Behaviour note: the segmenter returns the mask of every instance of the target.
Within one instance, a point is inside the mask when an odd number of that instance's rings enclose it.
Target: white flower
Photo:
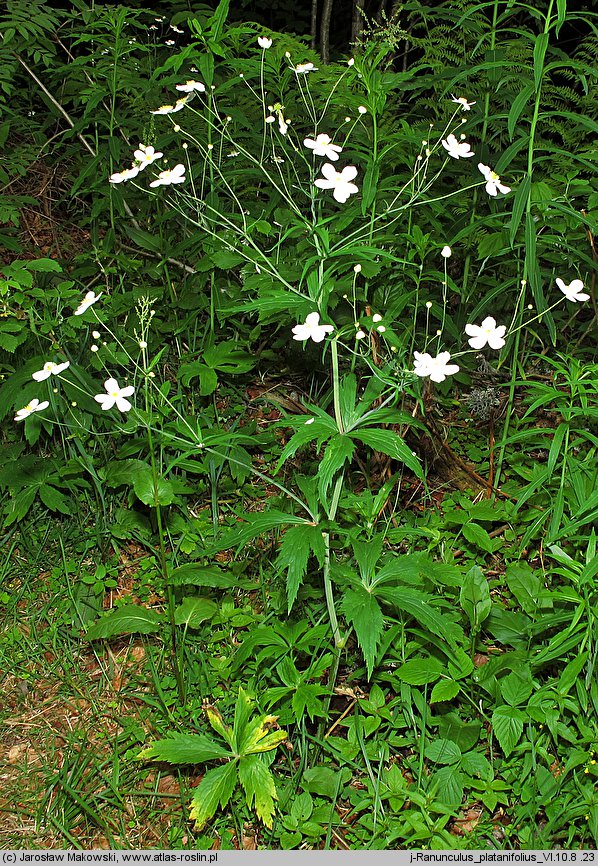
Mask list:
[[[578,301],[588,301],[590,297],[587,292],[582,292],[583,284],[581,280],[574,280],[568,285],[559,277],[557,277],[556,283],[560,290],[564,294],[568,301],[573,301],[574,305]]]
[[[14,418],[15,421],[22,421],[35,412],[42,411],[49,406],[49,401],[40,402],[38,399],[34,399],[24,407],[18,410]]]
[[[468,342],[471,347],[475,349],[481,349],[487,344],[493,349],[498,350],[502,348],[505,344],[504,336],[506,331],[506,325],[497,326],[494,317],[488,317],[483,320],[481,326],[466,324],[465,331],[471,338]]]
[[[320,133],[315,140],[307,137],[303,143],[305,147],[313,150],[315,156],[322,156],[332,161],[338,160],[338,154],[342,152],[342,147],[333,144],[329,135]]]
[[[382,316],[379,314],[377,313],[373,315],[372,320],[375,323],[382,321]]]
[[[143,170],[146,166],[150,165],[155,161],[159,159],[163,156],[163,152],[156,152],[154,147],[140,144],[139,149],[134,151],[135,160],[139,163],[138,168],[139,171]]]
[[[386,327],[383,325],[379,325],[376,330],[380,333],[384,333],[386,331]]]
[[[487,166],[479,162],[478,167],[487,182],[485,187],[488,194],[495,197],[499,191],[504,194],[510,192],[511,188],[503,184],[501,184],[499,175],[497,174]]]
[[[135,390],[133,386],[127,386],[121,389],[115,379],[111,378],[103,383],[107,393],[95,395],[94,398],[101,406],[102,410],[109,410],[115,405],[121,412],[125,412],[131,409],[131,403],[125,398],[131,396]]]
[[[176,85],[176,90],[187,93],[192,93],[195,91],[201,92],[205,92],[205,86],[203,83],[193,80],[187,80],[184,84]]]
[[[447,376],[457,373],[459,369],[458,365],[448,363],[451,357],[449,352],[443,352],[434,358],[428,353],[422,353],[414,352],[414,373],[421,377],[429,377],[433,381],[439,383],[443,382]]]
[[[131,168],[123,170],[122,172],[114,172],[110,177],[108,181],[115,184],[125,182],[136,177],[140,170],[139,166],[133,165]]]
[[[350,195],[359,192],[358,187],[351,182],[357,176],[357,168],[353,166],[346,166],[341,172],[337,172],[333,165],[329,163],[325,163],[322,167],[321,171],[325,179],[317,179],[314,184],[321,189],[332,189],[335,200],[341,203],[346,202]]]
[[[368,109],[365,106],[361,105],[358,108],[358,112],[363,115],[367,113]]]
[[[33,379],[39,382],[48,378],[52,375],[58,375],[70,366],[70,362],[68,361],[61,364],[57,364],[53,362],[46,362],[41,370],[31,375]]]
[[[270,48],[272,44],[272,39],[269,38],[264,36],[260,36],[259,38],[258,36],[258,43],[261,48],[266,49]]]
[[[90,347],[91,352],[93,352],[94,353],[99,351],[99,349],[98,345],[94,344],[93,343]]]
[[[311,338],[313,341],[318,343],[324,340],[326,334],[333,332],[333,326],[328,324],[322,325],[319,324],[319,313],[313,312],[307,315],[305,323],[296,325],[292,330],[294,340],[303,341]]]
[[[558,278],[556,280],[557,285],[561,291],[565,295],[567,299],[575,303],[579,301],[585,301],[590,298],[590,294],[580,291],[585,287],[582,281],[578,279],[573,280],[569,285],[566,285],[562,279]]]
[[[358,329],[355,335],[355,339],[358,340],[364,339],[366,337],[366,333],[361,329]]]
[[[163,185],[168,185],[181,183],[185,181],[185,166],[181,164],[177,164],[173,169],[160,172],[158,178],[150,183],[150,187],[157,187]]]
[[[181,110],[186,104],[191,96],[186,96],[176,101],[174,105],[169,104],[161,106],[160,108],[150,113],[157,115],[165,115],[175,113]]]
[[[74,315],[80,316],[84,313],[101,297],[102,293],[97,295],[92,291],[88,291],[84,297],[78,308],[74,311]]]
[[[441,256],[445,258],[448,258],[452,255],[452,251],[450,246],[446,245],[442,248],[441,252]]]
[[[306,74],[313,71],[317,71],[319,69],[311,62],[301,64],[297,64],[293,69],[296,74]]]
[[[472,106],[476,104],[476,102],[468,102],[465,97],[455,97],[451,94],[453,102],[460,105],[464,111],[469,111]]]
[[[470,150],[470,145],[465,141],[458,141],[454,134],[450,134],[446,139],[441,141],[442,145],[447,151],[450,156],[456,159],[463,158],[468,158],[474,156],[474,152]]]

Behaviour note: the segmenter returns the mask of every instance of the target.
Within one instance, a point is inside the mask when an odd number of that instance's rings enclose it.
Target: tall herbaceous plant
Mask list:
[[[519,177],[495,171],[503,155],[477,140],[479,98],[473,83],[443,97],[443,125],[428,124],[425,139],[400,118],[394,74],[384,65],[387,47],[374,43],[343,63],[319,69],[317,58],[289,51],[284,38],[241,26],[222,40],[226,3],[204,26],[190,20],[194,41],[166,65],[179,76],[164,102],[148,109],[147,136],[132,146],[130,158],[105,180],[128,208],[140,191],[175,213],[182,231],[200,239],[207,262],[227,274],[226,288],[212,279],[208,317],[213,332],[226,317],[252,316],[273,338],[317,356],[327,376],[319,401],[305,403],[305,413],[283,421],[292,430],[271,473],[251,466],[252,436],[208,424],[172,396],[158,364],[163,349],[150,353],[153,308],[149,299],[138,303],[139,329],[127,343],[104,313],[105,292],[89,289],[71,314],[88,322],[106,377],[94,384],[57,353],[31,375],[38,388],[14,419],[27,425],[45,419],[87,435],[99,417],[110,417],[113,431],[134,437],[137,457],[112,464],[104,479],[110,485],[128,484],[153,512],[168,600],[164,614],[134,604],[119,608],[90,627],[90,639],[137,631],[171,633],[173,667],[181,700],[185,700],[184,654],[176,633],[213,616],[214,601],[202,596],[181,597],[181,586],[211,586],[208,571],[196,578],[190,564],[175,565],[162,512],[176,500],[177,488],[170,475],[179,466],[191,472],[210,455],[256,475],[276,490],[276,506],[243,515],[240,527],[191,551],[203,562],[221,548],[242,550],[250,540],[271,529],[283,529],[275,565],[284,580],[288,613],[293,610],[302,584],[308,580],[323,590],[332,645],[329,682],[334,683],[346,641],[354,633],[370,679],[380,653],[389,613],[415,622],[446,659],[437,700],[455,697],[461,680],[471,675],[475,639],[469,647],[451,597],[434,597],[406,578],[404,556],[383,551],[384,535],[376,531],[375,522],[401,472],[425,487],[426,473],[407,431],[419,430],[418,409],[438,385],[446,392],[453,378],[485,361],[498,365],[518,343],[518,334],[562,302],[575,309],[589,299],[584,273],[565,268],[550,281],[549,305],[522,323],[520,313],[527,305],[527,270],[514,280],[504,299],[477,300],[476,315],[455,307],[452,262],[459,242],[442,234],[453,210],[461,215],[475,198],[508,226],[514,195],[520,217],[530,201],[518,192]],[[270,717],[250,717],[250,701],[239,695],[234,735],[216,714],[209,720],[228,748],[202,740],[202,761],[230,756],[230,762],[212,771],[232,792],[237,775],[264,822],[271,822],[275,794],[270,773],[257,756],[278,746],[284,737],[269,734]],[[365,456],[385,455],[395,461],[396,474],[361,512],[359,527],[338,518],[351,497],[351,471]],[[300,449],[314,446],[319,456],[313,475],[295,474],[287,467]],[[218,807],[197,794],[194,815],[201,826]],[[171,739],[148,750],[144,756],[175,760]],[[206,394],[218,363],[196,367]],[[245,786],[242,767],[258,768],[261,782]],[[83,416],[59,385],[78,390]],[[239,746],[243,725],[253,725],[253,738]],[[269,795],[258,799],[262,782]],[[112,351],[100,350],[106,337]]]

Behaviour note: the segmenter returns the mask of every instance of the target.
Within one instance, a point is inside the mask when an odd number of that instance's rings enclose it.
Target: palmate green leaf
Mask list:
[[[296,721],[300,723],[306,709],[312,723],[316,716],[325,717],[326,715],[322,698],[328,694],[328,690],[322,686],[314,683],[301,683],[296,688],[292,698],[292,708]]]
[[[251,809],[255,802],[255,810],[258,817],[266,826],[271,829],[277,796],[275,784],[272,773],[259,755],[248,755],[240,759],[238,771],[239,780],[245,792],[247,806]]]
[[[287,525],[309,525],[308,521],[287,513],[274,510],[270,510],[265,513],[245,513],[241,516],[247,522],[237,529],[232,530],[215,546],[214,550],[222,550],[247,544],[247,542],[260,535],[273,529]]]
[[[228,763],[208,771],[193,793],[190,818],[195,821],[196,830],[201,830],[209,819],[213,817],[219,805],[222,809],[228,804],[237,782],[238,776],[238,766],[236,761],[229,761]]]
[[[404,464],[420,479],[424,479],[423,469],[418,459],[400,436],[391,430],[381,430],[360,428],[350,431],[351,437],[359,440],[373,449],[388,455]]]
[[[288,528],[283,537],[276,563],[278,567],[287,569],[287,579],[286,584],[288,611],[290,613],[299,589],[307,572],[308,561],[311,554],[315,554],[320,564],[323,565],[325,554],[325,546],[320,527],[309,524],[302,524]]]
[[[136,756],[137,760],[151,760],[162,761],[174,764],[201,764],[218,759],[231,757],[231,753],[220,744],[216,742],[209,737],[202,734],[190,734],[174,733],[147,746]]]
[[[508,757],[512,752],[519,741],[523,730],[525,718],[524,714],[519,709],[509,706],[499,706],[494,711],[492,715],[492,726],[494,733],[505,756]]]
[[[64,514],[71,514],[72,509],[67,498],[63,493],[52,486],[47,484],[42,484],[39,488],[39,496],[45,506],[54,511],[58,511]]]
[[[130,604],[114,610],[101,618],[88,629],[85,636],[89,640],[107,639],[116,635],[131,634],[148,634],[160,631],[164,626],[164,621],[162,615],[155,611],[141,606]]]
[[[462,630],[447,614],[439,611],[428,602],[426,594],[414,589],[402,587],[390,587],[382,586],[376,588],[376,595],[380,598],[413,617],[419,624],[434,634],[444,639],[450,646],[455,647],[457,643],[462,637]]]
[[[239,755],[255,754],[273,750],[288,737],[286,731],[278,730],[272,731],[272,726],[279,717],[270,715],[258,715],[250,718],[252,703],[245,693],[240,688],[235,713],[234,732],[236,751]]]
[[[293,422],[298,428],[284,448],[276,467],[276,472],[278,472],[285,462],[296,453],[300,447],[314,441],[320,446],[333,435],[339,432],[333,419],[329,416],[316,415],[313,420],[309,419]]]
[[[341,434],[336,434],[330,440],[324,452],[318,468],[318,483],[321,500],[326,501],[328,489],[337,471],[341,469],[351,458],[355,450],[355,444],[348,436]]]
[[[371,677],[378,647],[382,636],[384,625],[384,618],[378,601],[364,586],[358,586],[347,590],[344,594],[341,605],[341,609],[348,622],[352,625],[365,660],[369,679]]]

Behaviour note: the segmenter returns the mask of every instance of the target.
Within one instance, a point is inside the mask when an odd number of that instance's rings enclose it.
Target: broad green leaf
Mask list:
[[[542,586],[541,578],[539,572],[534,571],[527,563],[512,563],[507,566],[506,573],[506,583],[510,590],[525,613],[532,615],[537,614],[538,610],[538,602]]]
[[[319,563],[323,564],[325,553],[325,546],[320,527],[304,523],[287,529],[283,536],[276,562],[277,566],[287,569],[287,579],[286,584],[288,609],[290,613],[300,587],[306,574],[309,557],[313,553],[317,556]]]
[[[162,248],[162,236],[160,232],[148,232],[132,225],[127,225],[127,236],[139,247],[154,253],[160,252]]]
[[[176,586],[189,585],[219,589],[226,589],[239,586],[239,582],[238,578],[215,567],[207,566],[202,566],[195,563],[190,563],[176,568],[171,573],[170,578],[172,585]]]
[[[226,764],[210,770],[205,774],[201,782],[194,791],[192,799],[192,807],[190,811],[190,818],[195,821],[196,830],[201,830],[209,819],[213,817],[219,805],[222,809],[227,805],[231,797],[237,781],[238,770],[236,761],[231,761]]]
[[[515,706],[526,703],[532,694],[533,686],[531,672],[527,665],[522,665],[500,680],[500,691],[505,702],[511,706]]]
[[[25,266],[29,271],[46,272],[61,272],[62,269],[59,263],[52,259],[46,258],[42,258],[24,262]]]
[[[430,704],[445,701],[449,701],[456,697],[460,690],[460,686],[459,683],[451,679],[442,679],[435,684],[432,690],[430,698]]]
[[[197,374],[199,376],[200,386],[200,396],[208,396],[216,390],[218,383],[218,377],[214,369],[204,364],[200,364],[198,367]]]
[[[155,484],[151,467],[145,466],[146,470],[135,477],[133,485],[136,496],[146,505],[154,507],[157,505],[163,506],[171,504],[174,500],[175,496],[173,487],[170,481],[161,477],[157,478]]]
[[[247,372],[255,365],[256,361],[255,357],[242,350],[235,341],[227,341],[207,348],[203,354],[203,362],[210,367],[231,374]]]
[[[338,790],[348,782],[351,777],[351,773],[350,769],[346,767],[342,770],[335,769],[325,766],[318,766],[304,770],[302,780],[302,786],[308,791],[314,794],[333,800],[337,794]]]
[[[362,586],[345,590],[341,605],[341,609],[345,617],[354,629],[360,647],[363,653],[367,669],[368,679],[371,678],[377,650],[384,628],[384,618],[377,599]]]
[[[469,775],[474,777],[476,776],[486,781],[491,781],[494,776],[492,766],[485,756],[477,752],[468,752],[461,757],[460,768]]]
[[[422,626],[434,634],[444,639],[450,645],[454,647],[459,639],[462,639],[462,630],[447,614],[439,611],[426,600],[427,596],[417,590],[403,587],[384,587],[377,588],[376,595],[414,618]]]
[[[429,781],[430,789],[436,791],[435,800],[454,808],[460,805],[463,798],[464,780],[463,774],[454,766],[445,766],[433,774]]]
[[[426,758],[435,763],[446,765],[457,764],[460,760],[462,755],[461,750],[457,744],[450,740],[441,738],[433,741],[426,745],[424,752]]]
[[[559,677],[557,685],[557,690],[561,696],[567,695],[579,677],[588,658],[589,653],[587,651],[580,654],[570,662],[566,666]]]
[[[473,566],[465,576],[460,595],[460,604],[469,619],[472,629],[475,633],[479,631],[481,624],[490,614],[492,604],[487,580],[478,566]]]
[[[275,806],[274,803],[277,797],[274,779],[270,770],[259,755],[250,755],[242,758],[239,763],[239,780],[245,792],[247,805],[250,809],[255,802],[255,810],[258,817],[266,826],[271,829]]]
[[[463,525],[462,532],[467,541],[473,544],[477,547],[489,553],[492,553],[494,549],[494,544],[487,531],[477,523],[470,522]]]
[[[157,632],[164,628],[164,621],[162,615],[151,609],[131,604],[116,609],[105,615],[90,627],[87,631],[85,637],[89,640],[107,639],[116,635],[131,634],[148,634]]]
[[[514,707],[508,706],[499,706],[494,711],[492,715],[492,726],[494,733],[505,756],[508,757],[512,752],[519,741],[522,733],[525,719],[524,715],[521,711]]]
[[[174,733],[169,735],[165,739],[159,740],[147,746],[136,756],[138,760],[152,760],[163,761],[173,764],[202,764],[213,760],[230,757],[231,753],[218,743],[203,734],[184,734]]]
[[[196,628],[207,619],[211,619],[218,610],[217,605],[210,599],[199,597],[186,597],[175,610],[174,615],[174,620],[177,625],[183,625],[192,628]]]
[[[426,658],[409,660],[396,669],[396,676],[403,682],[413,685],[421,685],[437,681],[442,673],[446,673],[444,664],[434,657],[428,657]]]
[[[423,470],[419,461],[412,451],[398,434],[390,430],[382,430],[359,428],[350,431],[351,437],[359,440],[373,449],[383,453],[399,461],[406,466],[419,478],[423,480],[424,476]]]

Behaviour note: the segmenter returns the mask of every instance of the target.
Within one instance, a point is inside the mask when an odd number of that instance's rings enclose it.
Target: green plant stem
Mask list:
[[[338,430],[341,434],[344,432],[340,401],[340,388],[337,339],[331,341],[332,362],[333,384],[333,395],[335,418]]]
[[[164,528],[158,494],[159,475],[155,457],[152,430],[148,424],[146,427],[154,493],[154,503],[159,543],[159,556],[160,568],[166,589],[168,618],[171,635],[171,658],[179,699],[184,706],[185,702],[185,687],[181,668],[177,635],[177,628],[175,620],[175,603],[174,592],[171,582],[164,537]],[[146,401],[146,411],[149,415],[150,409],[149,394],[146,381],[145,395]]]

